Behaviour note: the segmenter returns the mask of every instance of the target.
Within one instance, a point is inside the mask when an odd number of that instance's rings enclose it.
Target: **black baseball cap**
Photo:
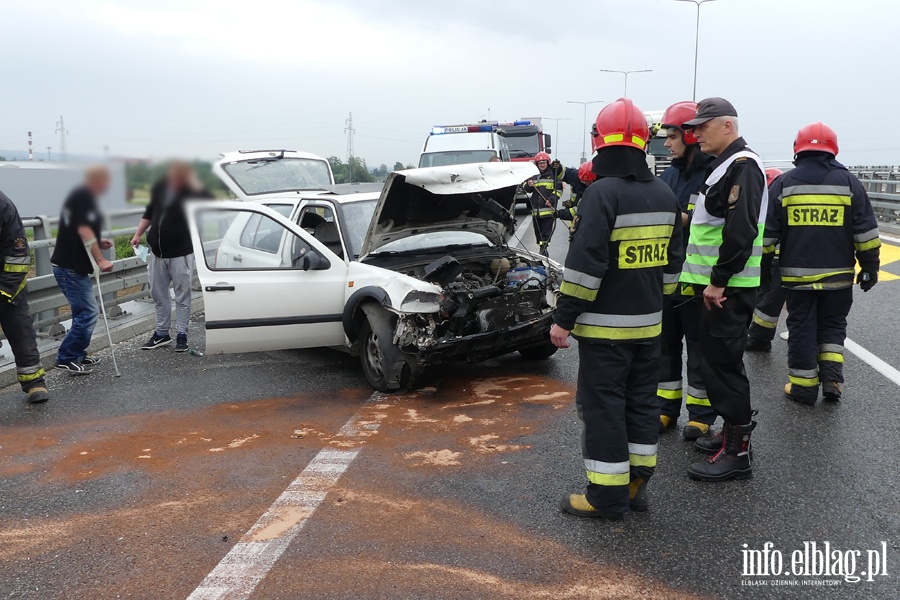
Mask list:
[[[697,112],[695,118],[684,123],[683,127],[695,127],[717,117],[721,117],[728,116],[737,117],[738,113],[732,104],[723,98],[714,97],[705,99],[699,102]]]

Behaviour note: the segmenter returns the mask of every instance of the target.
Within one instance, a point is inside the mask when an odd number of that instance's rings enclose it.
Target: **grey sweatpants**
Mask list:
[[[171,323],[171,298],[169,292],[170,282],[174,290],[176,309],[176,334],[187,334],[191,308],[191,289],[194,260],[193,254],[174,258],[160,258],[151,253],[148,257],[148,271],[151,290],[151,296],[155,304],[156,316],[156,335],[169,335]]]

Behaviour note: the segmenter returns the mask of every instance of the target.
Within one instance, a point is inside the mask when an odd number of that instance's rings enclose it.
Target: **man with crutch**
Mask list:
[[[93,289],[94,262],[101,272],[110,272],[114,265],[102,255],[101,250],[112,247],[112,241],[101,237],[101,227],[103,220],[96,200],[108,190],[110,176],[107,168],[97,165],[87,169],[84,184],[71,192],[63,205],[54,253],[51,258],[54,275],[61,290],[70,304],[72,315],[72,324],[58,351],[55,368],[76,376],[90,374],[99,360],[86,354],[99,313]]]

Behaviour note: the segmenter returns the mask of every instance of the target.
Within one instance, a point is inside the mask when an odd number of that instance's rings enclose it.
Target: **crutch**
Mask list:
[[[91,260],[93,266],[98,295],[106,331],[114,369],[115,377],[121,377],[121,374],[118,368],[107,316],[100,280],[100,270],[94,259],[92,254],[89,252],[88,254]]]

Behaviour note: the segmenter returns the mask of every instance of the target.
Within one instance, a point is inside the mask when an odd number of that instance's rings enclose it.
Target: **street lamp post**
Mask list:
[[[652,69],[640,70],[629,70],[631,71],[618,70],[600,69],[601,72],[614,73],[624,74],[624,90],[623,97],[627,97],[627,85],[628,75],[632,73],[645,73],[652,72]]]
[[[544,117],[545,120],[552,121],[556,122],[555,142],[553,144],[554,151],[553,154],[554,158],[558,158],[558,151],[559,129],[559,122],[563,120],[573,120],[570,118],[554,118]]]
[[[602,103],[603,99],[598,101],[567,101],[567,103],[572,104],[578,104],[583,105],[583,126],[582,141],[583,145],[582,149],[581,162],[585,162],[587,159],[586,151],[585,136],[587,131],[586,126],[586,122],[587,106],[591,104]]]
[[[695,41],[695,53],[692,100],[696,102],[697,73],[698,65],[699,34],[700,16],[700,7],[703,3],[715,1],[716,0],[677,0],[675,1],[695,3],[696,7],[696,18]]]

